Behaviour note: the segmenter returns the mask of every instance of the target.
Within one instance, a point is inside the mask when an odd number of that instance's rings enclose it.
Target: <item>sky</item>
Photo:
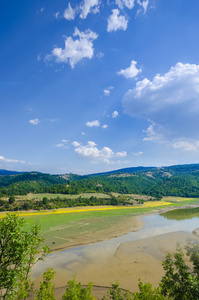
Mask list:
[[[166,166],[180,164],[199,163],[199,1],[195,0],[85,0],[79,1],[55,0],[0,0],[1,5],[0,16],[0,130],[0,169],[20,171],[37,171],[54,174],[63,174],[67,173],[86,174],[139,166]]]

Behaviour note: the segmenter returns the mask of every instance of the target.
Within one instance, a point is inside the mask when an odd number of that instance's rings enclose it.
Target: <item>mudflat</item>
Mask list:
[[[54,280],[56,288],[56,292],[55,292],[57,299],[61,299],[61,296],[65,290],[67,281],[76,275],[76,280],[85,285],[90,281],[92,281],[94,285],[93,290],[94,294],[97,299],[102,299],[102,296],[105,295],[109,287],[116,281],[120,281],[120,287],[131,292],[138,290],[138,281],[139,277],[143,282],[151,282],[154,287],[157,286],[165,272],[161,264],[167,253],[174,253],[179,242],[183,249],[189,241],[199,241],[199,237],[191,233],[187,233],[182,231],[177,232],[174,232],[134,241],[121,243],[118,248],[114,250],[114,253],[111,253],[105,249],[92,254],[89,258],[78,262],[74,260],[66,268],[63,261],[63,266],[55,267],[56,274]],[[88,244],[113,237],[114,233],[117,232],[117,236],[130,231],[135,231],[141,229],[143,225],[143,223],[140,216],[134,216],[130,222],[132,224],[125,223],[120,227],[121,231],[117,228],[109,228],[103,231],[86,237]],[[36,288],[37,287],[42,278],[39,276],[35,281]],[[82,241],[81,238],[76,241],[76,245],[81,245]],[[185,255],[185,261],[189,264],[187,257]],[[197,235],[198,231],[194,231]]]

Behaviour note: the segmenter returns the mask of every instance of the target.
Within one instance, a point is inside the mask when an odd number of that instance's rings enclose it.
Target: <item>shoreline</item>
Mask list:
[[[68,242],[59,247],[50,247],[50,253],[60,252],[65,250],[94,244],[110,240],[132,232],[136,232],[144,228],[145,224],[142,218],[144,216],[156,214],[161,214],[177,209],[197,208],[199,205],[184,205],[180,206],[174,206],[166,208],[161,208],[157,210],[154,209],[154,210],[150,212],[138,213],[130,217],[127,217],[128,220],[124,221],[121,225],[121,223],[118,224],[117,228],[107,228],[94,234],[95,233],[89,233],[85,239],[85,236],[79,236],[78,238],[74,238],[75,241],[71,242]],[[196,236],[198,236],[199,235],[198,231],[197,234],[192,233]],[[115,233],[118,229],[119,231],[117,234]]]
[[[65,264],[63,259],[63,266],[60,265],[54,268],[56,272],[54,282],[56,287],[55,291],[56,299],[60,300],[66,288],[68,280],[71,280],[76,273],[77,277],[76,280],[86,286],[91,280],[94,284],[93,289],[93,293],[97,300],[101,300],[114,282],[119,281],[121,289],[131,291],[129,292],[138,291],[138,278],[140,278],[142,282],[150,282],[155,287],[157,287],[164,273],[162,265],[162,261],[165,257],[167,253],[171,254],[176,251],[177,242],[180,242],[181,246],[184,248],[188,241],[199,240],[198,234],[199,230],[195,229],[191,234],[184,231],[179,231],[157,235],[153,237],[145,238],[139,240],[121,243],[113,253],[109,253],[105,250],[93,255],[87,259],[80,262],[73,261],[68,265]],[[180,209],[177,207],[173,207],[171,208],[165,208],[146,213],[139,214],[130,217],[127,222],[124,222],[124,227],[117,236],[122,236],[122,230],[124,230],[124,234],[130,232],[142,230],[144,223],[141,217],[148,215],[158,214],[175,209]],[[76,243],[76,247],[71,246],[59,247],[62,249],[52,252],[58,252],[67,249],[75,248],[79,246],[88,245],[97,243],[97,237],[95,236],[93,241],[89,240],[89,243],[85,244],[85,239],[83,244]],[[110,231],[105,230],[102,234],[106,231],[106,239],[103,237],[103,241],[116,237],[116,235],[112,236]],[[39,283],[42,279],[42,275],[34,279],[36,289],[37,287],[38,289]],[[190,265],[188,259],[185,255],[185,260],[188,266]],[[179,208],[189,208],[194,206],[187,206],[187,205]],[[127,223],[131,223],[131,231],[128,227]],[[134,219],[134,225],[132,228],[132,220]]]

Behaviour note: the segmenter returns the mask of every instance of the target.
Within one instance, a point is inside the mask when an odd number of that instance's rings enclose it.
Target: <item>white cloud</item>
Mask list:
[[[199,141],[197,141],[193,143],[192,143],[185,141],[179,141],[181,142],[177,142],[173,144],[173,148],[176,149],[181,149],[187,151],[195,151],[199,150]]]
[[[130,67],[126,68],[127,69],[122,69],[118,72],[117,73],[118,75],[122,75],[126,78],[133,78],[137,76],[137,74],[141,72],[143,70],[139,69],[136,68],[137,62],[133,60],[132,59]]]
[[[124,6],[128,8],[128,9],[132,9],[133,8],[135,4],[135,0],[115,0],[115,2],[121,10],[122,9],[123,9]]]
[[[54,58],[55,58],[56,62],[59,63],[69,63],[72,69],[79,61],[80,61],[85,58],[91,59],[94,55],[93,42],[98,36],[97,34],[89,29],[84,32],[80,32],[76,27],[73,36],[76,37],[80,37],[76,39],[74,41],[72,37],[66,37],[65,43],[65,47],[64,49],[60,48],[55,48],[53,49],[51,54],[46,56],[46,60],[50,60]]]
[[[103,147],[101,150],[96,147],[98,145],[94,142],[90,141],[89,140],[86,146],[79,144],[79,146],[76,146],[75,151],[77,153],[81,156],[92,160],[92,162],[98,162],[102,161],[102,162],[110,164],[111,163],[110,159],[112,159],[115,157],[122,157],[126,156],[126,151],[118,152],[116,154],[108,147]]]
[[[40,53],[37,57],[37,61],[40,61],[41,60],[41,56]]]
[[[110,95],[110,91],[115,87],[112,86],[110,86],[105,89],[104,90],[104,94],[105,96],[109,96]]]
[[[159,142],[163,140],[164,139],[162,134],[159,132],[157,131],[160,131],[160,128],[153,123],[151,124],[150,124],[148,128],[145,130],[142,131],[146,133],[146,137],[143,138],[144,141],[157,141]]]
[[[125,151],[121,151],[123,152],[118,152],[116,153],[116,157],[123,157],[127,156],[127,152]]]
[[[98,11],[99,12],[100,1],[98,0],[85,0],[82,2],[84,3],[80,5],[81,15],[80,13],[80,18],[85,19],[89,13],[94,13],[95,15]]]
[[[146,12],[148,7],[149,1],[150,0],[141,0],[143,1],[137,0],[137,2],[143,9],[145,15]]]
[[[54,15],[56,19],[58,19],[60,15],[60,12],[56,12],[58,13],[54,13],[56,14]]]
[[[61,143],[56,144],[55,147],[60,148],[64,148],[64,149],[68,148],[68,145],[67,144],[69,141],[65,139],[62,139]]]
[[[36,119],[29,120],[29,124],[30,123],[33,125],[38,125],[40,122],[38,118],[34,118]]]
[[[101,127],[104,129],[108,128],[108,125],[105,124]]]
[[[50,122],[54,123],[52,122],[57,122],[59,120],[55,118],[51,118],[53,119],[50,119]]]
[[[120,114],[116,111],[115,110],[112,114],[112,118],[117,118],[119,115]]]
[[[5,158],[4,156],[0,156],[0,160],[1,162],[12,163],[24,163],[22,164],[27,163],[25,161],[17,160],[18,159],[13,159]]]
[[[143,155],[143,152],[141,151],[137,152],[132,152],[133,155],[138,156]]]
[[[136,87],[125,94],[122,101],[124,112],[134,117],[146,119],[152,123],[146,131],[148,140],[156,140],[154,133],[164,136],[165,139],[177,139],[183,141],[187,138],[198,139],[199,116],[199,65],[191,64],[184,64],[179,62],[166,73],[162,75],[158,74],[154,77],[152,81],[146,78],[136,83]]]
[[[55,145],[57,148],[60,148],[64,146],[64,143],[59,143]]]
[[[95,121],[88,122],[90,121],[86,122],[86,126],[91,127],[95,127],[93,126],[99,127],[100,126],[100,122],[97,120],[93,120]]]
[[[116,31],[121,29],[122,30],[126,30],[127,28],[128,21],[125,16],[119,15],[120,13],[121,12],[117,9],[113,9],[112,11],[112,15],[109,16],[108,20],[107,31],[109,32]]]
[[[72,145],[75,147],[77,147],[81,145],[79,142],[75,141],[71,143],[73,144]]]
[[[97,58],[100,59],[104,56],[104,53],[102,52],[98,52],[96,55]]]
[[[85,132],[82,132],[82,135],[85,135]]]
[[[110,90],[106,89],[104,89],[104,94],[105,96],[109,96],[110,94]]]
[[[70,4],[70,3],[69,1],[68,6],[65,10],[64,13],[64,18],[68,20],[73,20],[75,19],[76,9],[73,9]]]

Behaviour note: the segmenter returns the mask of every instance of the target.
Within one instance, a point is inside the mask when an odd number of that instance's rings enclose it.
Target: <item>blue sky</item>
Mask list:
[[[1,1],[0,88],[0,168],[21,171],[38,171],[56,174],[70,173],[85,174],[135,166],[163,166],[188,163],[198,163],[199,151],[199,63],[199,0],[175,0],[84,0],[80,1],[24,0],[16,1]]]

